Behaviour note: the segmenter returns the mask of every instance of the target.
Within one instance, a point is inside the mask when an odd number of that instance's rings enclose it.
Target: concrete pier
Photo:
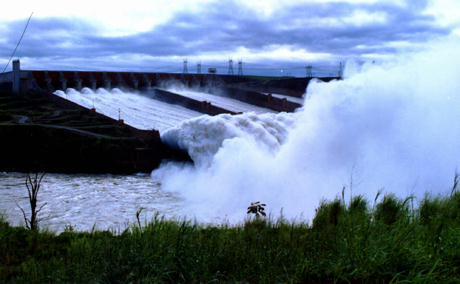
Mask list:
[[[64,76],[63,72],[60,72],[59,76],[60,75],[61,90],[65,91],[67,88],[67,81],[65,77]]]
[[[123,78],[121,73],[117,73],[116,76],[116,80],[117,86],[118,86],[122,87],[126,85]]]
[[[21,80],[20,61],[18,60],[14,60],[13,63],[13,74],[12,85],[13,93],[17,95],[21,93]]]
[[[111,88],[111,80],[108,76],[107,73],[104,72],[103,75],[104,88],[109,91]]]
[[[148,78],[149,77],[145,74],[144,73],[143,78],[145,86],[146,89],[150,89],[152,86],[152,80]]]
[[[97,88],[97,81],[93,74],[90,74],[89,76],[89,80],[90,86],[89,86],[94,92]]]
[[[139,88],[139,82],[135,75],[132,73],[130,73],[130,78],[132,87],[136,90],[140,89]]]
[[[48,72],[49,71],[45,71],[44,77],[45,77],[46,89],[49,90],[53,90],[54,88],[52,82],[52,80]]]
[[[82,88],[82,79],[80,79],[78,72],[74,72],[73,79],[74,77],[75,85],[75,89],[80,91]]]

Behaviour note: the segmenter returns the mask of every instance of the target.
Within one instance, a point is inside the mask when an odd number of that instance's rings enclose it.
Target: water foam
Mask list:
[[[257,106],[234,99],[226,96],[225,92],[221,92],[217,95],[211,93],[208,89],[204,88],[190,88],[185,86],[179,82],[172,82],[168,84],[163,84],[166,90],[175,93],[200,101],[208,101],[214,105],[225,109],[231,111],[238,113],[246,112],[265,113],[275,113],[275,111],[268,108],[261,107]],[[216,90],[213,90],[215,94]]]
[[[294,121],[293,114],[273,114],[269,113],[258,115],[252,112],[232,116],[228,114],[224,114],[212,117],[210,116],[203,116],[182,122],[179,126],[172,128],[165,132],[162,136],[163,141],[174,147],[186,150],[194,161],[196,167],[207,167],[211,165],[214,156],[225,142],[237,138],[247,140],[261,148],[268,154],[273,154],[277,152],[282,144],[286,141],[288,134],[288,130],[293,127]]]

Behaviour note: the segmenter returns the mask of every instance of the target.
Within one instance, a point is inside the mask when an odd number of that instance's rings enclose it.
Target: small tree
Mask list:
[[[46,202],[37,209],[38,194],[40,190],[41,183],[46,173],[36,173],[33,175],[27,174],[25,182],[26,187],[28,191],[28,196],[30,207],[31,215],[29,219],[23,208],[18,205],[23,214],[24,220],[27,228],[31,230],[38,230],[38,221],[39,223],[38,214],[43,208],[46,204]]]

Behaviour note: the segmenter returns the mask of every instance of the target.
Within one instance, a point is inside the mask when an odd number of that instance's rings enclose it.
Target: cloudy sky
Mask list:
[[[202,62],[204,68],[215,65],[221,73],[226,73],[229,59],[236,61],[243,59],[245,73],[304,74],[306,65],[311,64],[319,70],[331,68],[343,60],[385,60],[400,52],[411,52],[426,47],[426,42],[451,36],[460,36],[460,0],[452,0],[281,0],[246,1],[190,0],[153,0],[107,1],[81,0],[77,1],[33,0],[15,0],[8,8],[0,10],[0,65],[5,66],[20,36],[30,13],[34,12],[31,22],[16,56],[21,58],[23,69],[133,70],[152,70],[182,72],[183,59],[187,59],[190,72],[195,72],[197,62]]]

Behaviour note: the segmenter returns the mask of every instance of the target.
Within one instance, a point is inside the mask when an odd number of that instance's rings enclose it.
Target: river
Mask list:
[[[46,174],[43,180],[38,199],[39,206],[46,202],[40,214],[41,220],[39,224],[42,229],[59,232],[70,226],[79,231],[90,231],[94,228],[100,230],[112,230],[116,232],[122,231],[130,225],[136,222],[136,210],[143,208],[140,218],[142,222],[151,220],[156,213],[169,219],[184,216],[182,209],[184,201],[178,196],[171,193],[162,192],[160,183],[153,180],[149,174],[123,175]],[[27,189],[25,185],[25,173],[0,173],[0,213],[13,225],[25,225],[19,205],[29,213],[29,207],[27,195]]]

